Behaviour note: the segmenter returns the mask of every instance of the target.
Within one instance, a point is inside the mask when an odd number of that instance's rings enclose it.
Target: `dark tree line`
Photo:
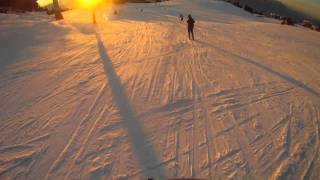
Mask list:
[[[42,8],[41,8],[37,2],[37,0],[0,0],[0,13],[6,13],[11,10],[16,11],[30,11],[39,10],[41,11],[46,9]],[[52,0],[54,8],[53,14],[54,13],[57,20],[63,19],[63,16],[60,9],[58,2],[58,0]]]
[[[39,4],[38,6],[37,0],[0,0],[0,7],[10,8],[11,9],[15,10],[30,11],[39,9]]]
[[[283,19],[290,18],[292,22],[301,22],[305,19],[309,19],[312,22],[316,24],[320,24],[320,19],[315,18],[301,12],[289,8],[280,1],[272,0],[222,0],[233,4],[238,7],[242,8],[248,12],[262,15],[273,16],[277,19]]]

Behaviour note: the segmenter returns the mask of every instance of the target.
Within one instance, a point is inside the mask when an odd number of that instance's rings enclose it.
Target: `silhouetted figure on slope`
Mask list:
[[[181,15],[180,13],[179,17],[181,22],[182,22],[184,18],[182,13]]]
[[[189,41],[190,39],[190,35],[192,35],[192,40],[194,40],[194,32],[193,32],[195,20],[192,18],[190,14],[189,13],[187,22],[188,26],[188,31]]]

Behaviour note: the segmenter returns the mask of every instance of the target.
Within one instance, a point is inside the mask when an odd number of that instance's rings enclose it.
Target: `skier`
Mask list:
[[[189,41],[190,39],[190,33],[192,36],[192,40],[194,40],[194,32],[193,32],[195,20],[192,18],[190,14],[189,13],[187,22],[188,26],[188,31]]]
[[[182,22],[184,18],[182,13],[181,15],[180,13],[179,17],[181,22]]]

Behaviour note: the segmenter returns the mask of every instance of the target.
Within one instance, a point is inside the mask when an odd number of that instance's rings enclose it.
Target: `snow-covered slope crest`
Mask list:
[[[145,179],[151,177],[162,179],[179,177],[213,179],[317,179],[320,175],[319,152],[320,84],[320,34],[303,28],[282,26],[274,20],[259,18],[223,2],[203,0],[176,0],[157,4],[128,4],[102,7],[97,12],[97,26],[91,25],[91,12],[80,10],[64,12],[65,20],[56,22],[45,15],[37,13],[14,15],[0,15],[0,179]],[[186,24],[178,20],[179,13],[190,14],[195,18],[195,41],[188,41],[186,31]]]

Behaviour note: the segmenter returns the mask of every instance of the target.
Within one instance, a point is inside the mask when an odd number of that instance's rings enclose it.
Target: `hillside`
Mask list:
[[[302,23],[304,19],[310,20],[314,23],[316,24],[320,24],[320,19],[311,16],[297,10],[292,9],[281,2],[277,0],[226,0],[224,1],[238,2],[243,6],[247,5],[251,7],[256,11],[258,12],[269,13],[275,13],[283,17],[289,17],[295,21]]]
[[[179,177],[191,177],[211,179],[316,179],[320,176],[319,152],[320,90],[320,33],[300,27],[281,26],[277,20],[256,17],[223,1],[191,0],[175,0],[158,4],[126,4],[100,7],[97,11],[97,25],[91,24],[91,12],[84,10],[64,11],[65,20],[55,22],[53,18],[41,13],[13,14],[0,14],[0,179],[145,179],[149,177],[160,179]],[[195,41],[188,41],[186,31],[186,24],[177,18],[180,13],[193,15],[196,21],[195,30]],[[120,14],[114,15],[115,10]]]

